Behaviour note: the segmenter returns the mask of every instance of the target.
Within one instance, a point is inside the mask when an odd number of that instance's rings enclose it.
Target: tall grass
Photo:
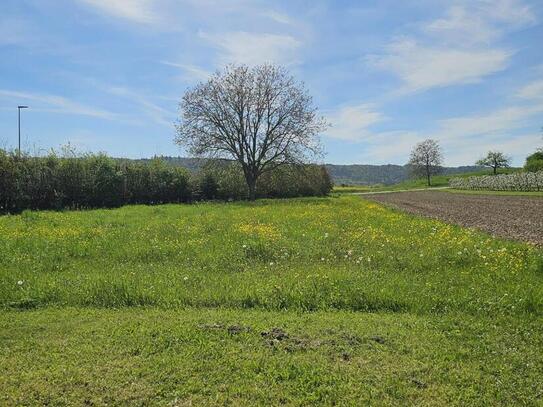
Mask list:
[[[542,252],[532,246],[493,238],[485,234],[435,221],[405,215],[355,197],[312,198],[252,203],[204,203],[192,205],[128,206],[120,209],[64,212],[32,212],[0,217],[0,304],[4,307],[25,308],[55,305],[122,307],[153,305],[171,308],[188,306],[304,310],[348,310],[432,313],[458,311],[475,314],[541,314],[543,310],[543,269]]]

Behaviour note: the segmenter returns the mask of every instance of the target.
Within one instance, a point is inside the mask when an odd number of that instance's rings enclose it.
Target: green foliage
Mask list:
[[[323,196],[328,194],[333,188],[333,183],[327,171],[323,166],[311,165],[303,166],[284,166],[279,168],[275,171],[264,174],[257,185],[257,195],[263,197],[290,197],[313,196]]]
[[[210,173],[206,172],[201,176],[200,184],[201,198],[205,200],[211,200],[215,199],[218,195],[218,183],[214,175]]]
[[[240,169],[235,164],[228,162],[217,165],[210,161],[207,168],[193,175],[186,169],[157,158],[145,161],[127,160],[115,160],[103,154],[76,155],[68,146],[59,157],[54,151],[44,158],[25,155],[19,158],[14,154],[0,150],[0,213],[20,212],[25,209],[45,209],[118,207],[127,204],[156,204],[186,202],[196,200],[222,199],[229,200],[245,199],[247,195],[246,184]],[[297,168],[276,170],[260,183],[259,197],[325,196],[331,189],[330,180],[326,171],[320,166],[304,166]]]
[[[287,198],[309,196],[324,196],[331,192],[333,185],[330,177],[325,167],[317,165],[286,165],[264,174],[258,180],[256,193],[258,198]],[[193,183],[197,185],[198,195],[204,199],[208,199],[204,190],[208,190],[207,194],[212,192],[215,198],[229,201],[247,199],[247,191],[246,182],[241,168],[237,163],[230,161],[219,161],[215,162],[207,162],[200,174],[195,175],[197,180]]]
[[[542,171],[543,169],[543,149],[532,154],[526,158],[526,162],[524,168],[527,171],[531,172],[535,172]]]
[[[492,168],[493,170],[493,174],[496,175],[499,170],[497,169],[510,167],[511,158],[507,156],[503,153],[498,151],[489,151],[485,157],[477,161],[476,164],[479,165]]]

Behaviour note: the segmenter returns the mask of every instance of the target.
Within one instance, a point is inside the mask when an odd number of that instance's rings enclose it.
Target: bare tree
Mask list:
[[[476,164],[479,165],[489,167],[493,169],[493,174],[496,175],[499,168],[505,168],[510,167],[511,158],[507,156],[503,153],[498,151],[488,151],[487,156],[477,161]]]
[[[284,68],[272,65],[263,65],[254,67],[230,65],[221,72],[216,72],[206,83],[200,83],[185,93],[180,104],[181,119],[177,125],[177,133],[176,142],[187,147],[192,154],[216,158],[229,158],[237,160],[241,166],[246,180],[250,201],[255,199],[257,181],[261,175],[282,165],[306,162],[320,154],[321,150],[318,133],[326,128],[326,122],[318,116],[311,97],[302,84],[297,83],[294,79]]]
[[[428,186],[431,186],[431,176],[440,172],[443,159],[440,146],[439,146],[438,142],[432,139],[428,139],[419,143],[413,148],[408,165],[410,165],[415,174],[426,177]]]

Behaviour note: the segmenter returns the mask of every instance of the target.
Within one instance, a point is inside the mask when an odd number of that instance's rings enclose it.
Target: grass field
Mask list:
[[[543,252],[533,246],[497,239],[478,232],[396,212],[353,196],[331,198],[266,201],[250,203],[144,206],[77,212],[25,212],[21,215],[0,217],[0,386],[0,404],[131,404],[195,405],[350,404],[533,404],[542,403],[543,341]]]
[[[345,186],[339,185],[335,185],[332,192],[338,194],[346,194],[353,193],[366,192],[370,192],[376,188],[378,188],[373,186],[355,185],[349,185]]]

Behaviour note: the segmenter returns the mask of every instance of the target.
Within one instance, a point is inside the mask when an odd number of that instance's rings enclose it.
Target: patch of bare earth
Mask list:
[[[411,213],[425,216],[464,226],[477,228],[497,236],[520,240],[543,246],[543,198],[520,196],[476,195],[461,194],[435,191],[412,191],[393,193],[366,195],[362,197]]]

